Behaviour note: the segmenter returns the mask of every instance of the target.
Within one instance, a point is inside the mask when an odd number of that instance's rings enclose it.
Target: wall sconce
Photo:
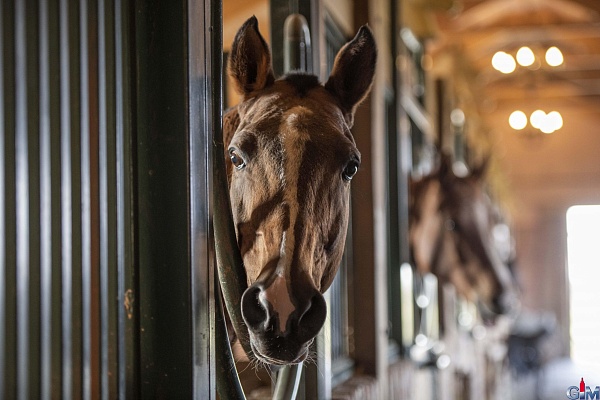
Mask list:
[[[538,109],[532,113],[528,119],[526,114],[520,110],[513,111],[509,117],[509,124],[512,129],[519,131],[525,129],[529,123],[533,128],[540,131],[541,133],[550,134],[562,128],[563,124],[563,120],[561,114],[555,110],[548,113]]]
[[[492,58],[492,64],[493,68],[505,74],[510,74],[516,70],[517,64],[523,67],[528,67],[538,69],[541,57],[535,55],[534,51],[529,46],[523,46],[516,52],[515,56],[503,51],[496,52]],[[552,46],[545,51],[544,59],[549,67],[555,67],[560,66],[565,61],[561,51],[556,46]]]

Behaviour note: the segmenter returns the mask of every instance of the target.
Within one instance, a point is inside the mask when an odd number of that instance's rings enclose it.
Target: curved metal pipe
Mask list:
[[[248,332],[241,314],[241,297],[247,285],[246,271],[243,267],[242,258],[237,243],[231,211],[224,156],[222,130],[219,125],[214,132],[212,150],[213,165],[212,186],[213,218],[213,226],[218,283],[221,290],[215,289],[216,325],[215,329],[217,376],[217,391],[221,399],[245,400],[245,398],[229,342],[223,307],[223,301],[235,332],[243,348],[249,356],[253,354],[248,339]]]
[[[284,33],[284,74],[293,71],[302,71],[312,73],[312,56],[310,32],[306,18],[300,14],[291,14],[285,20],[283,29]]]
[[[214,134],[213,149],[213,158],[214,162],[213,169],[213,224],[217,267],[220,286],[222,290],[224,302],[235,332],[244,350],[248,355],[252,355],[252,350],[249,343],[248,332],[241,314],[241,297],[247,287],[247,278],[242,259],[237,242],[231,211],[224,156],[222,133],[220,129]]]
[[[217,384],[217,391],[221,399],[231,399],[246,400],[241,383],[239,379],[227,332],[226,321],[224,313],[223,304],[221,300],[220,290],[217,288],[217,293],[215,301],[216,314],[215,323],[216,323],[215,332],[217,368],[216,374]]]
[[[272,399],[275,400],[291,400],[295,399],[297,395],[301,376],[303,363],[298,363],[300,364],[289,365],[282,368],[277,375],[277,380]]]

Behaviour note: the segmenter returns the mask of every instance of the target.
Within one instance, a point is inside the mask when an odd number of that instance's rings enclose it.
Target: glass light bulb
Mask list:
[[[525,67],[530,66],[534,63],[535,59],[535,57],[533,52],[529,47],[525,46],[522,46],[518,51],[516,55],[516,59],[517,61],[520,65]]]
[[[517,110],[512,113],[511,114],[509,118],[509,124],[512,128],[516,130],[520,130],[524,129],[527,124],[527,118],[524,112],[520,111],[521,110]]]
[[[548,65],[555,67],[560,65],[564,62],[564,58],[562,52],[556,47],[554,46],[549,48],[546,52],[545,58]]]
[[[540,124],[540,131],[546,134],[550,134],[554,132],[556,130],[555,129],[552,122],[553,122],[551,118],[549,118],[549,114],[545,115]]]
[[[539,130],[543,119],[546,117],[546,113],[544,111],[540,110],[536,110],[531,114],[530,119],[530,124],[535,128]]]
[[[516,67],[516,63],[514,59],[511,55],[501,51],[495,53],[492,59],[492,66],[497,70],[505,74],[510,73],[514,71]]]
[[[561,115],[560,113],[556,111],[551,111],[553,112],[548,113],[546,118],[550,121],[549,122],[554,130],[557,130],[563,127],[563,120]]]

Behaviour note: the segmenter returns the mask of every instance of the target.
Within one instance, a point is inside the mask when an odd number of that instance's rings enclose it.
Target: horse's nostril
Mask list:
[[[299,336],[305,341],[312,339],[320,330],[324,324],[327,312],[326,302],[321,294],[317,292],[310,300],[307,304],[307,306],[302,314],[298,317],[298,328]]]
[[[249,328],[253,330],[261,330],[268,318],[268,310],[261,301],[260,297],[261,289],[260,287],[255,286],[247,289],[244,293],[241,301],[242,315]]]

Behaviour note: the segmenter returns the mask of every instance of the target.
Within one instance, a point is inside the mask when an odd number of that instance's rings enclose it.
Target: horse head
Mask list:
[[[411,182],[410,215],[410,244],[415,262],[420,273],[431,272],[444,281],[451,281],[460,293],[471,300],[480,300],[483,306],[495,313],[504,313],[510,310],[514,302],[514,283],[509,269],[502,261],[494,245],[493,232],[493,204],[485,192],[482,180],[486,169],[486,163],[473,169],[470,175],[463,177],[455,176],[448,157],[443,157],[438,170],[418,180]]]
[[[272,364],[288,364],[302,362],[308,354],[308,347],[323,325],[326,317],[326,304],[322,294],[331,284],[342,258],[349,215],[350,181],[360,166],[360,155],[350,130],[355,109],[369,92],[375,71],[376,48],[372,32],[365,26],[337,54],[331,76],[323,86],[314,75],[292,73],[276,80],[272,68],[270,51],[259,31],[256,18],[252,17],[244,23],[235,37],[229,60],[228,71],[242,100],[240,104],[226,113],[223,124],[226,155],[231,161],[228,166],[230,198],[238,242],[247,274],[248,286],[242,297],[242,314],[249,331],[251,348],[258,360]]]

